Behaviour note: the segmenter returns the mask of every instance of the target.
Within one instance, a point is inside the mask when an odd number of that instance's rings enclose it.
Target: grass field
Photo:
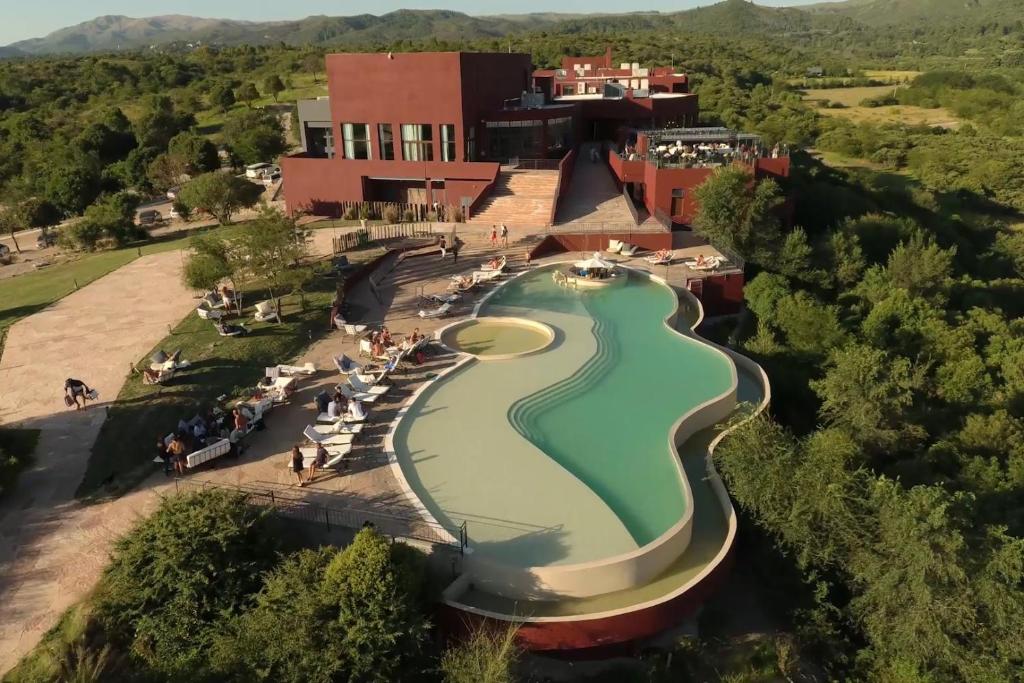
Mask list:
[[[264,107],[279,104],[289,104],[301,99],[311,99],[328,94],[324,76],[320,73],[320,81],[314,82],[310,74],[303,73],[290,75],[291,86],[279,94],[276,103],[272,96],[266,95],[252,102],[252,107]],[[233,112],[246,109],[247,105],[243,103],[237,103],[226,112],[217,108],[207,109],[196,113],[197,127],[200,133],[207,136],[214,142],[221,142],[220,132],[228,117]],[[257,88],[262,88],[262,82],[256,82]]]
[[[890,83],[901,83],[908,82],[919,76],[923,72],[910,70],[864,70],[864,76],[872,80]]]
[[[843,108],[817,108],[818,112],[824,115],[841,117],[857,123],[865,122],[878,123],[900,123],[910,125],[919,125],[940,126],[946,128],[956,128],[960,122],[953,113],[943,108],[927,109],[913,106],[899,105],[876,107],[859,106],[864,100],[890,94],[893,90],[893,86],[875,86],[845,88],[811,89],[804,91],[803,99],[808,102],[834,102],[842,104]]]

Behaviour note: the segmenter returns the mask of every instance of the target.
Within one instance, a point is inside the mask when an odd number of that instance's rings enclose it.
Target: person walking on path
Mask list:
[[[502,224],[500,227],[500,235],[502,242],[502,247],[507,249],[508,245],[508,229],[506,225]]]
[[[65,403],[69,408],[73,403],[76,407],[76,410],[81,410],[87,408],[87,400],[92,396],[92,390],[83,381],[72,378],[67,378],[64,385],[65,397]],[[79,405],[79,398],[83,400]]]
[[[497,226],[492,225],[492,229],[490,238],[491,246],[494,247],[497,245],[498,239],[498,233]]]
[[[453,263],[457,263],[458,256],[460,245],[458,238],[454,238],[451,246],[451,250],[453,257]]]
[[[441,236],[439,243],[441,257],[442,261],[446,256],[446,250],[447,248],[445,236]]]

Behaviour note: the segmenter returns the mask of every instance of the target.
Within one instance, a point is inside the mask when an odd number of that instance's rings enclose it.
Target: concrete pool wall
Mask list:
[[[589,562],[525,567],[512,565],[474,551],[472,542],[473,530],[469,529],[470,545],[464,559],[463,570],[477,588],[508,598],[549,600],[561,598],[584,598],[629,589],[646,583],[666,570],[686,549],[691,539],[693,524],[693,505],[688,503],[681,518],[659,537],[629,552],[616,554]],[[691,409],[677,419],[667,435],[669,451],[685,500],[692,501],[692,491],[676,447],[694,434],[719,422],[732,413],[736,405],[737,379],[735,366],[730,361],[731,380],[727,390]],[[397,478],[405,490],[407,496],[428,520],[437,522],[407,480],[394,447],[394,435],[399,423],[422,392],[417,392],[404,406],[385,440],[385,447]],[[676,323],[679,314],[678,295],[662,278],[643,271],[630,269],[635,275],[649,279],[670,291],[676,303],[661,324],[687,343],[705,345],[703,341],[679,332]],[[486,302],[514,277],[495,288],[476,305],[472,319],[476,319]],[[456,366],[443,374],[454,371],[471,360],[464,357]],[[441,328],[436,335],[441,338],[445,330],[465,321]],[[729,355],[711,345],[706,344],[728,359]]]
[[[565,616],[531,616],[521,613],[501,612],[475,607],[460,600],[472,587],[472,577],[466,573],[459,577],[443,592],[440,622],[448,632],[467,633],[488,621],[519,623],[518,639],[524,647],[537,651],[567,651],[608,647],[651,636],[673,626],[695,610],[724,579],[731,563],[737,527],[736,515],[727,491],[714,465],[713,454],[718,443],[746,419],[721,431],[710,440],[704,458],[707,480],[719,503],[726,520],[726,532],[718,552],[695,576],[652,599],[638,599],[635,603],[614,609],[585,611]],[[700,303],[689,291],[676,289],[676,293],[699,312],[690,329],[690,334],[729,356],[737,366],[760,386],[760,399],[747,420],[766,410],[771,400],[771,387],[765,372],[756,362],[734,351],[699,337],[694,330],[703,320],[704,312]]]

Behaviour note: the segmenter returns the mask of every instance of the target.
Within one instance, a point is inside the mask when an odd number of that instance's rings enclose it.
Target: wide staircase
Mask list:
[[[509,224],[533,226],[545,226],[551,224],[551,217],[558,181],[558,171],[550,170],[511,170],[500,172],[496,183],[490,195],[467,222],[478,224]]]

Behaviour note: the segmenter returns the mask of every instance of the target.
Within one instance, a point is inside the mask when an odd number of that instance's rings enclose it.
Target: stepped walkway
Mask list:
[[[508,170],[500,173],[496,184],[490,195],[479,209],[469,219],[469,224],[515,224],[541,226],[549,225],[558,181],[558,172],[547,170]]]
[[[591,151],[599,146],[595,143],[588,143],[581,146],[575,162],[569,188],[559,205],[556,221],[556,225],[563,226],[590,224],[618,224],[634,226],[635,222],[626,201],[607,166],[603,161],[591,161]]]

